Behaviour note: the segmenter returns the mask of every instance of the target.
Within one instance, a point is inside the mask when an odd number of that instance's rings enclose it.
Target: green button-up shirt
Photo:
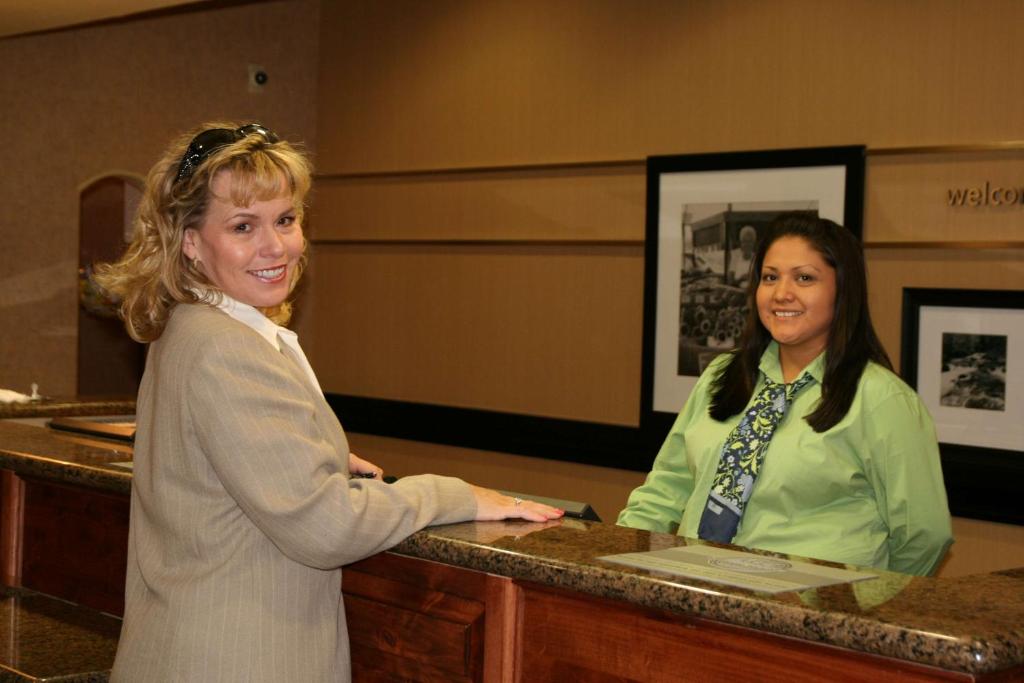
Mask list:
[[[733,544],[742,546],[915,574],[931,574],[952,542],[951,525],[933,422],[916,393],[893,373],[874,363],[869,363],[861,376],[855,398],[845,418],[824,433],[816,433],[802,418],[814,410],[821,395],[824,353],[804,370],[816,380],[799,392],[775,432]],[[742,417],[742,412],[721,423],[708,416],[711,382],[729,359],[722,355],[702,374],[664,444],[645,483],[633,491],[617,522],[621,525],[695,537],[725,441]],[[759,392],[766,376],[776,382],[783,382],[777,344],[772,341],[760,360],[762,375],[753,395]]]

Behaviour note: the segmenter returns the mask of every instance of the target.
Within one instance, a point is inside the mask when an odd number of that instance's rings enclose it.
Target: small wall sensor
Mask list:
[[[266,85],[269,79],[267,72],[262,66],[254,64],[248,64],[248,92],[253,93],[262,92]]]

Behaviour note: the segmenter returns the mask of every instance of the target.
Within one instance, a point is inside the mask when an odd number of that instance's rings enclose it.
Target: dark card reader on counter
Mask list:
[[[46,424],[52,429],[130,442],[134,440],[136,424],[134,415],[121,415],[117,416],[63,417],[55,417]]]
[[[541,503],[564,510],[565,517],[597,522],[601,522],[601,519],[589,504],[582,502],[539,496],[531,494],[514,492],[502,490],[499,492],[505,495]]]

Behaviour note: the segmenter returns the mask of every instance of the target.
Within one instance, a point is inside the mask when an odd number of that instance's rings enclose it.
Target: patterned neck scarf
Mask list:
[[[747,503],[752,493],[764,459],[765,454],[773,434],[796,394],[814,378],[805,372],[797,381],[790,384],[778,384],[766,377],[764,386],[738,425],[730,434],[723,447],[715,476],[698,531],[699,538],[719,542],[731,542],[736,533]]]

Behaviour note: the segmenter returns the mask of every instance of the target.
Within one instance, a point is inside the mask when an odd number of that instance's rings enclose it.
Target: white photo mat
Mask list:
[[[654,353],[653,411],[678,414],[695,385],[698,377],[678,374],[680,291],[680,275],[682,268],[682,219],[686,205],[719,203],[754,210],[760,205],[777,205],[782,202],[811,204],[816,203],[819,216],[842,224],[844,220],[847,167],[842,165],[680,172],[660,174],[658,226],[657,298]]]
[[[939,442],[1016,451],[1024,450],[1024,310],[997,308],[974,308],[959,306],[926,306],[919,307],[917,375],[917,391],[934,419]],[[1005,410],[992,410],[945,406],[940,403],[940,379],[942,364],[942,335],[949,334],[1000,335],[1007,337]]]

